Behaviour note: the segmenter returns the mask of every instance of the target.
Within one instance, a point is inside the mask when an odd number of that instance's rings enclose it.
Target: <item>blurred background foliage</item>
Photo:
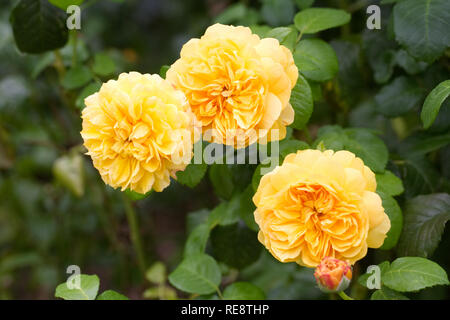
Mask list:
[[[79,265],[83,274],[99,274],[102,289],[112,288],[132,298],[174,298],[173,291],[156,294],[146,289],[152,286],[142,275],[135,258],[128,227],[122,193],[104,185],[89,158],[81,155],[81,121],[79,116],[83,98],[99,88],[100,83],[116,76],[121,72],[134,70],[144,73],[159,73],[161,65],[169,65],[177,59],[181,46],[190,38],[200,36],[209,25],[215,22],[253,26],[253,30],[261,32],[272,27],[291,25],[296,11],[310,5],[314,1],[290,0],[98,0],[89,0],[82,5],[81,31],[69,33],[69,43],[56,54],[52,52],[36,55],[20,53],[15,44],[9,19],[11,11],[18,1],[1,1],[0,6],[0,298],[40,299],[53,298],[55,286],[67,279],[66,268],[70,265]],[[373,33],[366,29],[366,6],[380,1],[317,0],[313,5],[340,8],[352,13],[351,24],[322,32],[320,37],[330,43],[336,53],[339,63],[339,73],[331,80],[320,83],[311,82],[315,104],[309,127],[312,138],[316,137],[318,128],[327,124],[370,128],[378,131],[398,162],[390,160],[387,168],[404,178],[405,193],[397,199],[401,205],[408,197],[435,192],[448,192],[450,188],[449,146],[404,165],[399,142],[409,135],[410,143],[427,137],[409,134],[420,125],[417,113],[426,93],[449,76],[448,54],[428,69],[428,63],[414,60],[392,40],[392,27],[389,21],[392,6],[382,5],[382,30]],[[144,199],[132,203],[138,217],[147,267],[160,260],[170,271],[179,263],[187,236],[219,202],[245,190],[250,183],[255,166],[233,166],[217,168],[210,167],[208,176],[194,190],[173,181],[163,193],[153,193]],[[221,256],[220,247],[223,235],[231,232],[219,228],[214,230],[206,249],[221,262],[224,284],[237,280],[248,281],[263,289],[268,299],[309,299],[328,298],[316,288],[311,270],[296,265],[279,263],[257,243],[247,257]],[[430,258],[438,263],[446,270],[450,270],[450,233],[447,226],[439,247]],[[447,99],[429,133],[445,134],[449,132],[450,104]],[[367,265],[394,258],[395,250],[371,251],[355,272],[363,274]],[[403,100],[398,100],[409,110],[416,110],[400,118],[392,114],[391,102],[400,91],[413,92]],[[447,287],[437,287],[421,291],[419,298],[450,298]],[[249,235],[236,229],[232,233],[245,240]],[[219,176],[223,184],[214,184],[215,176]],[[256,233],[247,227],[251,238],[256,238]],[[365,291],[363,287],[355,285],[353,291]],[[78,65],[76,72],[63,68]]]

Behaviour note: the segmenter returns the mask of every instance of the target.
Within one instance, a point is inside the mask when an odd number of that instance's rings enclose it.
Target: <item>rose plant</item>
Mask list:
[[[380,29],[369,29],[365,2],[263,0],[258,7],[239,2],[230,5],[181,46],[179,57],[162,65],[159,75],[146,70],[115,70],[115,62],[106,54],[97,55],[88,63],[76,57],[84,30],[70,32],[70,41],[64,21],[64,5],[45,0],[20,0],[11,12],[11,23],[17,48],[24,53],[46,55],[50,50],[55,53],[36,75],[53,68],[60,102],[68,108],[67,115],[80,129],[53,165],[54,177],[60,186],[80,199],[85,196],[84,170],[103,179],[94,184],[117,196],[117,203],[123,206],[142,284],[149,280],[141,297],[155,299],[206,299],[323,298],[336,293],[345,299],[401,299],[421,297],[419,291],[430,292],[436,288],[447,288],[448,253],[437,255],[441,239],[449,239],[444,225],[450,218],[449,115],[450,75],[450,3],[445,0],[375,1],[381,8]],[[185,192],[196,192],[209,204],[186,214],[187,232],[176,258],[170,262],[148,261],[146,256],[155,256],[143,241],[136,210],[142,202],[156,203],[172,187]],[[82,275],[80,287],[76,293],[63,282],[56,290],[56,297],[66,299],[126,299],[122,294],[110,290],[98,296],[99,277]],[[28,40],[37,31],[26,27],[23,20],[37,11],[49,19],[39,26],[38,39]],[[63,59],[59,50],[66,45],[72,48],[71,61]],[[114,231],[108,230],[113,243],[118,243]]]

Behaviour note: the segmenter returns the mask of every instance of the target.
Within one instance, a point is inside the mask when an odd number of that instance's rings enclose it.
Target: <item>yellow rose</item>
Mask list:
[[[83,110],[82,115],[83,120],[81,134],[84,140],[84,144],[93,161],[94,166],[100,173],[105,182],[115,188],[120,187],[122,191],[128,188],[139,193],[145,193],[151,190],[161,191],[170,184],[170,175],[174,176],[176,171],[184,169],[191,159],[193,144],[191,140],[193,120],[193,116],[189,109],[186,99],[182,92],[174,89],[171,84],[156,75],[142,74],[135,72],[121,74],[117,80],[111,80],[103,84],[100,90],[85,99],[86,106]]]
[[[200,39],[192,39],[183,46],[180,57],[170,68],[167,73],[167,79],[185,93],[193,112],[201,123],[204,133],[209,131],[211,136],[205,135],[206,140],[236,147],[244,147],[258,140],[267,141],[285,138],[286,128],[294,119],[294,111],[289,102],[291,91],[298,79],[298,70],[289,49],[279,44],[278,40],[271,38],[261,39],[246,27],[238,27],[216,24],[209,27]],[[277,138],[274,129],[279,129]]]
[[[316,267],[324,257],[333,257],[353,264],[366,255],[368,247],[377,248],[381,246],[390,228],[390,220],[384,211],[380,197],[375,193],[376,187],[375,175],[363,162],[352,153],[347,151],[334,152],[330,150],[322,152],[318,150],[304,150],[287,156],[282,165],[263,176],[253,200],[257,208],[254,214],[256,222],[260,228],[258,238],[272,254],[276,258],[283,262],[296,262],[303,266]]]

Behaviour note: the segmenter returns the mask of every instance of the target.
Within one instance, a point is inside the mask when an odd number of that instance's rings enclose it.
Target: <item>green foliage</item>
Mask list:
[[[301,74],[302,74],[308,79],[319,82],[332,79],[338,71],[338,61],[335,53],[332,47],[324,41],[320,39],[306,39],[299,42],[295,49],[294,58],[296,64]]]
[[[186,292],[202,294],[208,294],[217,291],[221,278],[221,274],[220,269],[216,261],[211,257],[205,254],[194,254],[184,259],[181,263],[169,276],[170,283],[179,289]]]
[[[111,290],[106,290],[98,296],[96,300],[129,300],[127,297],[115,291]]]
[[[396,40],[407,49],[412,56],[425,61],[431,62],[441,56],[450,43],[450,36],[447,31],[450,27],[450,3],[445,0],[409,0],[402,1],[395,5],[393,10],[394,20],[394,29]]]
[[[373,293],[371,296],[371,300],[409,300],[408,298],[394,290],[388,288],[383,286],[382,288],[375,291]]]
[[[264,292],[259,288],[252,284],[247,282],[235,282],[226,288],[223,293],[224,299],[229,300],[264,300],[265,296]]]
[[[65,300],[95,300],[99,289],[100,282],[99,278],[95,275],[73,275],[68,281],[59,285],[56,289],[55,297],[64,299]],[[79,277],[79,288],[75,287],[76,281],[75,277]],[[73,287],[69,287],[67,282],[70,282]]]
[[[92,78],[93,77],[91,72],[88,67],[81,66],[77,66],[73,68],[67,71],[67,72],[64,76],[61,83],[63,87],[69,90],[71,90],[79,88],[88,83]]]
[[[405,213],[404,230],[398,248],[399,254],[403,256],[416,256],[427,257],[431,255],[438,245],[441,239],[447,221],[450,220],[450,196],[444,192],[439,194],[421,195],[408,200],[405,206]]]
[[[402,257],[393,261],[388,270],[385,271],[382,275],[382,282],[391,289],[402,292],[409,292],[421,290],[421,289],[438,285],[448,285],[449,283],[446,272],[437,264],[424,258],[416,257]]]
[[[383,172],[388,159],[388,151],[386,146],[382,140],[369,130],[361,128],[342,129],[340,126],[325,126],[320,128],[316,142],[316,147],[319,142],[323,142],[326,148],[332,149],[336,151],[345,149],[352,152],[363,160],[366,165],[376,172]]]
[[[10,19],[12,26],[17,47],[23,52],[37,54],[63,47],[68,40],[68,31],[66,27],[66,16],[65,12],[53,6],[46,0],[21,0],[13,10]]]
[[[309,8],[301,11],[295,16],[294,21],[295,25],[299,31],[303,34],[309,34],[340,26],[346,24],[350,21],[351,17],[348,13],[343,10],[332,9],[328,8]]]
[[[255,223],[253,198],[262,176],[261,170],[269,168],[268,160],[278,159],[281,164],[287,155],[310,148],[352,151],[376,174],[377,191],[392,225],[380,250],[372,249],[354,268],[377,264],[381,270],[381,288],[370,292],[359,291],[356,282],[366,287],[369,274],[364,274],[353,282],[351,291],[358,299],[397,300],[412,298],[448,298],[448,290],[437,285],[447,285],[449,235],[445,227],[450,217],[450,146],[449,53],[450,3],[446,0],[383,0],[381,30],[368,30],[365,24],[367,16],[361,1],[267,0],[234,2],[227,6],[208,1],[199,7],[194,0],[173,0],[174,5],[142,6],[139,2],[116,0],[96,5],[80,0],[17,0],[14,4],[0,3],[0,228],[0,299],[18,296],[26,286],[26,296],[53,296],[64,299],[126,300],[126,296],[110,289],[100,294],[98,276],[81,275],[80,289],[69,289],[66,283],[61,283],[62,269],[75,260],[108,276],[107,282],[120,284],[119,291],[127,290],[148,299],[176,299],[191,294],[190,299],[326,299],[316,287],[312,269],[275,260],[258,240],[259,226]],[[289,99],[295,117],[277,151],[270,151],[275,142],[268,143],[268,158],[259,154],[255,164],[224,164],[225,156],[214,164],[189,164],[164,191],[142,195],[127,189],[124,194],[105,186],[91,162],[83,161],[84,150],[79,132],[85,98],[99,90],[102,84],[125,70],[159,73],[164,78],[184,42],[203,33],[205,28],[215,22],[247,26],[262,38],[275,38],[292,53],[300,74]],[[129,211],[137,211],[136,220],[150,264],[138,267],[132,258],[139,233],[129,229],[124,213],[124,198]],[[82,19],[82,30],[67,31],[65,10],[70,4],[81,5],[89,19]],[[24,271],[30,274],[25,283],[21,276]],[[232,147],[225,153],[237,153]]]
[[[432,90],[426,98],[421,112],[421,119],[423,123],[425,129],[428,129],[435,120],[443,102],[450,94],[450,79],[442,82]]]

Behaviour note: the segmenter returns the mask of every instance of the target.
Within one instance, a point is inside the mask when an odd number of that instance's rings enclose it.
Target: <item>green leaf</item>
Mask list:
[[[115,291],[111,290],[106,290],[98,296],[96,300],[129,300],[127,297]]]
[[[286,139],[281,141],[279,146],[280,158],[280,162],[282,162],[286,156],[292,153],[297,153],[298,150],[304,150],[309,148],[309,146],[306,142],[294,139],[290,139],[286,140]]]
[[[408,200],[405,205],[404,228],[398,247],[398,253],[402,256],[417,256],[426,257],[431,255],[437,247],[444,231],[446,222],[450,219],[450,195],[443,193],[435,193],[437,194],[422,195]]]
[[[234,185],[230,168],[225,164],[215,164],[210,165],[209,173],[209,177],[212,183],[215,193],[220,197],[224,199],[230,199],[234,188]]]
[[[69,278],[68,281],[61,284],[56,287],[55,297],[64,299],[65,300],[95,300],[99,289],[99,278],[95,275],[74,275]],[[69,289],[66,283],[76,284],[76,279],[71,277],[80,277],[80,288],[75,288]],[[75,281],[71,281],[72,278]]]
[[[84,100],[89,96],[99,91],[102,85],[101,83],[97,82],[93,82],[91,83],[85,87],[83,89],[77,97],[75,103],[76,107],[80,108],[78,109],[82,109],[85,107]]]
[[[311,89],[307,81],[300,75],[297,82],[291,93],[290,102],[294,110],[295,114],[294,121],[290,126],[297,129],[302,129],[305,127],[309,120],[313,111],[313,98]]]
[[[49,2],[65,11],[66,11],[67,7],[68,7],[71,5],[80,5],[85,1],[83,0],[49,0]]]
[[[431,62],[441,56],[450,43],[450,33],[447,31],[450,30],[450,2],[447,0],[406,0],[395,5],[393,10],[394,24],[394,32],[397,41],[406,48],[409,53],[416,58],[429,62]]]
[[[387,85],[383,86],[379,93],[374,97],[377,104],[377,111],[388,117],[395,117],[403,115],[418,105],[423,96],[422,91],[415,81],[404,76],[400,76]]]
[[[247,7],[242,3],[237,3],[229,6],[217,16],[216,15],[215,22],[217,23],[226,24],[230,24],[234,22],[239,21],[244,19],[246,14],[247,14]]]
[[[176,173],[177,179],[178,182],[189,187],[189,188],[193,188],[200,183],[200,182],[204,176],[207,170],[208,166],[205,162],[200,163],[202,164],[194,164],[192,163],[187,166],[184,171],[179,171]]]
[[[100,76],[104,76],[104,77],[112,75],[116,70],[115,62],[113,60],[108,54],[104,53],[97,53],[94,58],[94,62],[92,68],[92,69],[94,73]]]
[[[381,289],[377,290],[372,294],[370,299],[373,300],[409,300],[407,297],[394,290],[388,288],[383,286]]]
[[[52,50],[58,49],[64,46],[68,40],[68,31],[66,27],[66,13],[60,9],[53,6],[46,0],[21,0],[11,13],[10,19],[16,44],[20,51],[27,53],[37,54]]]
[[[145,274],[146,279],[151,282],[155,284],[163,284],[166,280],[166,269],[165,265],[161,262],[157,261],[149,268],[147,270]]]
[[[84,194],[84,176],[83,159],[81,155],[76,152],[75,152],[62,156],[55,161],[53,167],[53,173],[57,181],[61,183],[65,187],[72,192],[75,196],[80,197]]]
[[[387,250],[391,249],[396,246],[401,234],[403,225],[403,217],[402,212],[396,200],[392,197],[382,192],[378,192],[382,200],[383,207],[391,222],[391,227],[387,234],[387,236],[383,244],[379,249]]]
[[[410,158],[405,158],[400,166],[400,171],[405,188],[404,194],[406,198],[409,198],[419,194],[423,194],[435,192],[437,188],[439,177],[438,173],[428,159],[424,157],[414,157]]]
[[[376,172],[383,172],[388,159],[388,151],[384,142],[369,130],[360,128],[343,129],[338,126],[324,126],[318,130],[318,137],[314,145],[315,148],[319,142],[323,142],[326,148],[335,150],[336,151],[345,149],[352,152],[363,160],[366,165]]]
[[[280,43],[288,48],[292,51],[293,51],[295,46],[298,34],[297,30],[292,27],[279,27],[271,30],[267,33],[265,37],[268,38],[273,38],[277,39]]]
[[[401,292],[411,292],[438,285],[448,285],[449,283],[446,272],[436,263],[427,259],[419,257],[401,257],[392,262],[389,268],[382,276],[382,283],[391,289]]]
[[[186,221],[186,232],[189,234],[199,225],[207,222],[210,211],[207,209],[202,209],[188,213]]]
[[[315,0],[295,0],[296,4],[299,9],[304,9],[308,8],[312,6]]]
[[[212,210],[208,218],[207,223],[211,229],[218,225],[226,226],[235,223],[239,220],[239,213],[240,199],[239,194],[235,194],[230,201],[221,203],[217,207]]]
[[[54,63],[55,57],[53,52],[49,52],[38,56],[39,57],[37,62],[33,67],[32,73],[31,74],[31,78],[36,79],[41,72]]]
[[[384,29],[378,30],[367,30],[363,32],[363,41],[362,45],[366,56],[366,59],[373,72],[375,82],[380,83],[385,83],[390,79],[393,73],[396,60],[396,56],[395,49],[397,45],[395,41],[389,40]]]
[[[440,109],[442,104],[446,98],[450,95],[450,80],[445,80],[435,87],[426,98],[421,112],[421,119],[423,123],[425,129],[428,129],[433,123]]]
[[[144,199],[149,196],[152,192],[152,190],[151,190],[144,194],[138,193],[129,189],[126,189],[124,192],[129,199],[133,201],[136,201]]]
[[[257,233],[251,230],[245,225],[239,222],[234,224],[223,226],[218,226],[211,231],[211,240],[214,256],[219,261],[223,262],[229,266],[234,268],[241,269],[255,262],[259,257],[262,249],[261,245],[257,239]]]
[[[184,252],[185,257],[198,253],[204,253],[209,236],[210,232],[210,228],[208,224],[204,223],[197,226],[189,235],[185,245]]]
[[[395,175],[390,171],[387,170],[382,173],[377,173],[376,175],[377,187],[377,191],[382,192],[386,194],[391,196],[395,196],[399,195],[404,192],[404,188],[403,185],[402,180]]]
[[[269,25],[274,26],[286,25],[292,22],[294,17],[295,7],[292,0],[262,0],[261,15],[263,18]]]
[[[226,287],[224,291],[223,296],[225,300],[264,300],[265,296],[264,292],[256,286],[248,282],[236,282]]]
[[[427,68],[428,64],[427,62],[417,60],[413,57],[408,54],[407,51],[403,50],[398,50],[395,56],[395,62],[409,74],[412,75],[419,73],[423,71]]]
[[[450,133],[443,134],[439,135],[431,134],[427,132],[417,132],[412,134],[402,141],[402,143],[398,149],[399,154],[409,158],[422,156],[446,146],[446,145],[450,144]]]
[[[295,49],[294,56],[295,63],[302,75],[309,79],[320,82],[332,79],[338,73],[338,62],[336,54],[333,48],[323,40],[319,39],[304,39],[299,42]]]
[[[189,293],[208,294],[217,291],[221,280],[221,271],[216,261],[211,257],[205,254],[195,254],[184,259],[181,263],[169,276],[170,283],[178,289]]]
[[[167,286],[156,286],[158,287],[153,287],[148,289],[144,291],[143,296],[144,298],[149,299],[171,300],[176,300],[177,298],[177,294],[175,290],[171,287]]]
[[[299,31],[303,34],[309,34],[340,26],[348,23],[352,16],[343,10],[334,9],[326,8],[309,8],[301,11],[295,16],[294,21],[295,25]]]
[[[256,209],[252,199],[254,194],[253,190],[252,185],[248,185],[248,186],[240,195],[240,205],[238,210],[240,218],[244,221],[248,228],[252,230],[258,232],[259,228],[255,221],[254,216],[254,212]]]
[[[78,88],[88,83],[92,78],[93,77],[91,72],[87,67],[83,66],[77,66],[67,71],[63,78],[61,83],[63,87],[69,90],[77,89]]]
[[[166,78],[166,74],[167,72],[170,68],[170,66],[166,65],[162,65],[164,66],[161,66],[159,74],[161,77],[165,79]]]

